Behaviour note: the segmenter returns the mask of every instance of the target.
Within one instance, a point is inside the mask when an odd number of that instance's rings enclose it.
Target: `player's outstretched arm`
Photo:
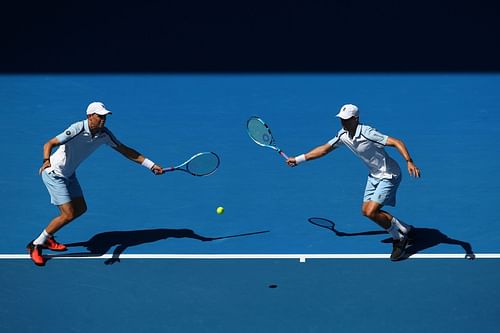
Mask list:
[[[336,148],[331,145],[327,143],[327,144],[322,145],[315,148],[305,154],[299,155],[295,157],[290,157],[286,162],[289,166],[294,167],[297,165],[306,161],[316,159],[324,156],[334,150]]]
[[[116,147],[115,149],[127,158],[133,161],[142,165],[151,170],[154,174],[159,175],[164,173],[161,165],[157,164],[146,158],[144,156],[134,149],[121,144]]]

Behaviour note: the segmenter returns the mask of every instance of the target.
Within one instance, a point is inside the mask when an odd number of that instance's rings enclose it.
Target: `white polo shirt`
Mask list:
[[[350,138],[348,133],[345,129],[341,129],[334,138],[327,142],[331,145],[336,148],[342,145],[346,146],[365,163],[369,170],[371,176],[380,179],[391,179],[401,174],[400,168],[396,161],[391,158],[386,152],[384,148],[387,142],[388,136],[380,133],[375,129],[369,126],[361,124],[358,124],[354,137]]]
[[[51,167],[44,169],[48,172],[54,171],[56,175],[67,178],[73,175],[76,169],[80,164],[84,160],[100,146],[106,144],[115,149],[120,143],[114,136],[109,129],[103,128],[100,132],[93,136],[90,131],[88,124],[88,120],[83,120],[73,124],[60,134],[56,136],[61,144],[58,148],[55,153],[50,156]]]

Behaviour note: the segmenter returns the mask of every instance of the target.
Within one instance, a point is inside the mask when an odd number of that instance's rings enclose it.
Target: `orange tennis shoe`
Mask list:
[[[45,260],[42,255],[42,246],[38,245],[34,245],[31,241],[27,246],[27,248],[29,252],[31,258],[34,263],[39,266],[44,266],[45,264]]]
[[[56,241],[55,241],[54,237],[48,237],[46,241],[43,245],[43,247],[53,251],[66,251],[67,249],[67,247],[63,244],[61,244]]]

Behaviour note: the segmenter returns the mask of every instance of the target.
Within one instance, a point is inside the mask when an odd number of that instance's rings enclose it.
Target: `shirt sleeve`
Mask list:
[[[67,142],[79,134],[84,130],[84,126],[83,122],[78,122],[71,125],[63,132],[56,136],[56,137],[59,141],[61,145]]]
[[[347,132],[343,130],[340,130],[335,137],[328,141],[328,144],[335,148],[340,147],[342,144],[343,146],[343,141],[341,140],[341,136],[345,134]]]
[[[114,148],[118,147],[118,146],[122,145],[121,143],[108,128],[104,128],[105,138],[105,143],[111,147]]]
[[[388,136],[383,134],[379,132],[375,129],[368,126],[363,126],[363,128],[362,135],[367,139],[376,143],[378,143],[385,146],[387,142],[388,138]]]

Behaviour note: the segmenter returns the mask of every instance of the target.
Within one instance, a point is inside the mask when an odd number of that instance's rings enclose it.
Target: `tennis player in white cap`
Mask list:
[[[289,158],[286,162],[292,167],[304,162],[322,157],[344,144],[347,147],[366,164],[369,170],[369,174],[365,190],[362,208],[362,213],[387,231],[393,237],[393,248],[390,258],[394,261],[404,258],[408,237],[411,227],[400,221],[388,212],[381,209],[385,206],[396,206],[396,193],[402,178],[401,170],[397,162],[388,155],[384,148],[388,146],[395,147],[406,161],[409,174],[414,177],[420,177],[420,171],[414,163],[406,146],[403,141],[380,133],[375,128],[359,123],[359,110],[357,106],[352,104],[346,104],[341,107],[340,111],[337,115],[340,119],[342,127],[334,138],[330,140],[325,144],[317,147],[305,154]]]
[[[109,129],[105,127],[106,117],[111,113],[102,102],[93,102],[88,105],[86,113],[87,119],[74,123],[61,133],[47,142],[43,148],[43,162],[39,172],[51,198],[51,203],[57,206],[59,210],[59,215],[52,219],[39,236],[27,245],[31,258],[35,264],[41,266],[45,265],[45,259],[42,255],[42,249],[47,249],[55,251],[66,251],[66,246],[55,241],[54,234],[64,226],[87,211],[87,206],[75,172],[80,163],[84,160],[101,145],[106,144],[129,159],[147,168],[157,175],[164,173],[162,167],[146,158],[142,154],[118,141]],[[58,147],[54,154],[51,153],[54,147]]]

